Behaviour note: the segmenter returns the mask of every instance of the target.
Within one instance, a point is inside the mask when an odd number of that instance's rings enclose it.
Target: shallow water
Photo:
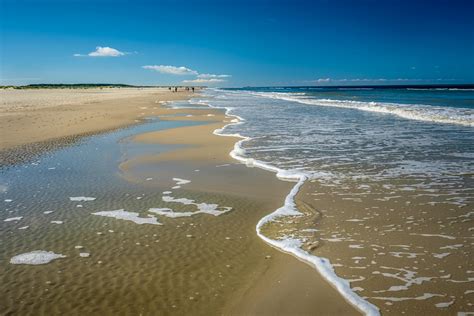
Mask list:
[[[153,119],[148,123],[107,134],[86,138],[77,144],[43,156],[36,162],[0,169],[0,200],[3,217],[0,230],[2,275],[0,305],[6,307],[6,313],[64,314],[68,312],[187,313],[205,314],[223,307],[222,297],[230,297],[256,265],[252,258],[265,258],[268,246],[253,243],[255,231],[252,225],[268,213],[256,190],[255,197],[250,199],[238,194],[240,181],[235,181],[233,193],[227,177],[256,172],[239,165],[201,167],[163,164],[139,164],[125,176],[119,166],[122,162],[143,156],[155,156],[177,146],[141,144],[129,141],[133,135],[161,129],[205,123],[195,122],[159,121]],[[387,313],[415,312],[448,313],[471,310],[472,259],[472,159],[473,155],[472,128],[462,125],[408,120],[395,115],[335,107],[312,105],[242,92],[209,92],[205,99],[171,104],[177,107],[203,108],[205,104],[234,108],[233,112],[245,119],[244,124],[228,126],[223,133],[239,133],[253,139],[244,143],[240,155],[268,163],[295,174],[304,174],[311,179],[301,190],[311,207],[301,209],[304,216],[285,218],[263,227],[262,232],[275,239],[297,240],[306,252],[331,259],[337,274],[350,281],[354,291]],[[9,264],[14,256],[42,249],[66,256],[38,266]],[[224,169],[228,172],[216,177],[215,171]],[[206,179],[201,184],[192,174]],[[193,215],[203,209],[208,213]]]
[[[262,227],[262,232],[285,247],[291,243],[315,255],[330,259],[337,274],[350,281],[353,290],[379,308],[383,313],[452,313],[472,310],[473,255],[474,147],[474,91],[392,91],[340,90],[330,89],[326,91],[266,89],[208,90],[207,97],[199,100],[214,107],[226,108],[232,114],[241,118],[241,123],[230,125],[223,130],[222,134],[237,134],[248,138],[233,152],[249,164],[276,168],[287,177],[305,177],[309,179],[298,198],[313,206],[295,216],[280,217]]]
[[[1,261],[0,304],[3,313],[23,314],[124,313],[189,313],[204,314],[210,310],[216,310],[224,305],[220,298],[237,286],[239,272],[248,268],[237,259],[228,259],[246,251],[243,247],[251,236],[231,227],[246,220],[245,213],[229,212],[233,220],[227,223],[221,214],[207,214],[232,206],[232,210],[261,208],[258,203],[222,194],[211,194],[186,190],[187,183],[182,166],[167,176],[165,166],[160,166],[132,183],[124,178],[119,168],[120,163],[144,155],[156,155],[179,146],[134,143],[129,141],[132,135],[182,126],[200,125],[206,122],[161,121],[152,117],[148,122],[111,133],[85,138],[74,145],[42,156],[36,162],[6,167],[0,170],[1,199],[0,242]],[[169,208],[176,212],[188,212],[186,218],[170,218],[151,212],[149,208]],[[176,198],[174,202],[163,199],[165,191],[173,191],[165,196]],[[181,198],[196,203],[183,205]],[[193,216],[199,209],[207,213]],[[212,236],[208,233],[215,224]],[[173,177],[185,178],[176,181]]]

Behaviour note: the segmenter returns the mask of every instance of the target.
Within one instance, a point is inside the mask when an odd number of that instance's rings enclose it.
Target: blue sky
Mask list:
[[[363,0],[331,1],[179,1],[37,0],[0,0],[0,84],[57,83],[88,83],[169,84],[192,83],[219,86],[312,85],[346,84],[441,83],[474,83],[474,1],[402,1]]]

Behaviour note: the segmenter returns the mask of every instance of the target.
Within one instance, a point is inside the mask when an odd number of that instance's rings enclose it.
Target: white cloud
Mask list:
[[[156,71],[160,73],[176,75],[198,75],[198,72],[185,67],[184,66],[178,67],[167,65],[145,65],[147,66],[142,66],[142,68]]]
[[[146,65],[141,68],[151,70],[164,74],[181,75],[191,75],[196,76],[195,79],[191,79],[183,80],[182,83],[187,84],[213,84],[217,83],[226,82],[225,78],[231,77],[231,75],[223,74],[218,74],[200,73],[196,71],[183,66],[179,67],[167,65]]]
[[[126,55],[128,53],[122,52],[114,48],[97,46],[95,51],[91,52],[86,55],[80,54],[74,54],[75,57],[83,57],[87,56],[92,57],[117,57]]]
[[[321,78],[314,81],[319,82],[328,82],[332,80],[329,78]]]
[[[221,74],[223,75],[209,74],[200,74],[196,77],[205,79],[216,78],[226,78],[231,77],[231,75]]]
[[[188,80],[184,80],[181,82],[185,83],[189,83],[210,84],[223,82],[227,81],[223,79],[213,78],[206,79],[202,78],[196,78],[198,79]]]

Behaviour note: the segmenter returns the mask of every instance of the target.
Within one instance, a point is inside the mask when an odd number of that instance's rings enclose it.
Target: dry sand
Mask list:
[[[0,154],[0,164],[9,163],[27,158],[29,155],[51,149],[75,141],[80,136],[88,135],[117,128],[136,123],[148,116],[161,114],[159,107],[159,101],[168,101],[188,98],[190,94],[186,92],[171,93],[168,89],[162,88],[108,88],[98,89],[46,89],[24,90],[0,90]],[[157,106],[150,106],[150,99],[154,100]]]

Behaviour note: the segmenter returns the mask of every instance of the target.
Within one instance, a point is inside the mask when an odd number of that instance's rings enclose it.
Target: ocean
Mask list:
[[[282,207],[264,218],[257,224],[257,233],[265,241],[314,265],[350,301],[368,313],[413,313],[414,299],[418,308],[426,312],[441,312],[448,306],[461,312],[473,310],[469,287],[474,280],[472,259],[474,180],[474,93],[473,89],[439,88],[422,89],[281,87],[273,88],[207,89],[204,96],[192,102],[224,109],[236,119],[215,134],[239,136],[243,139],[237,143],[230,155],[252,167],[258,167],[276,172],[279,179],[297,182]],[[309,203],[313,211],[298,210],[298,200]]]

